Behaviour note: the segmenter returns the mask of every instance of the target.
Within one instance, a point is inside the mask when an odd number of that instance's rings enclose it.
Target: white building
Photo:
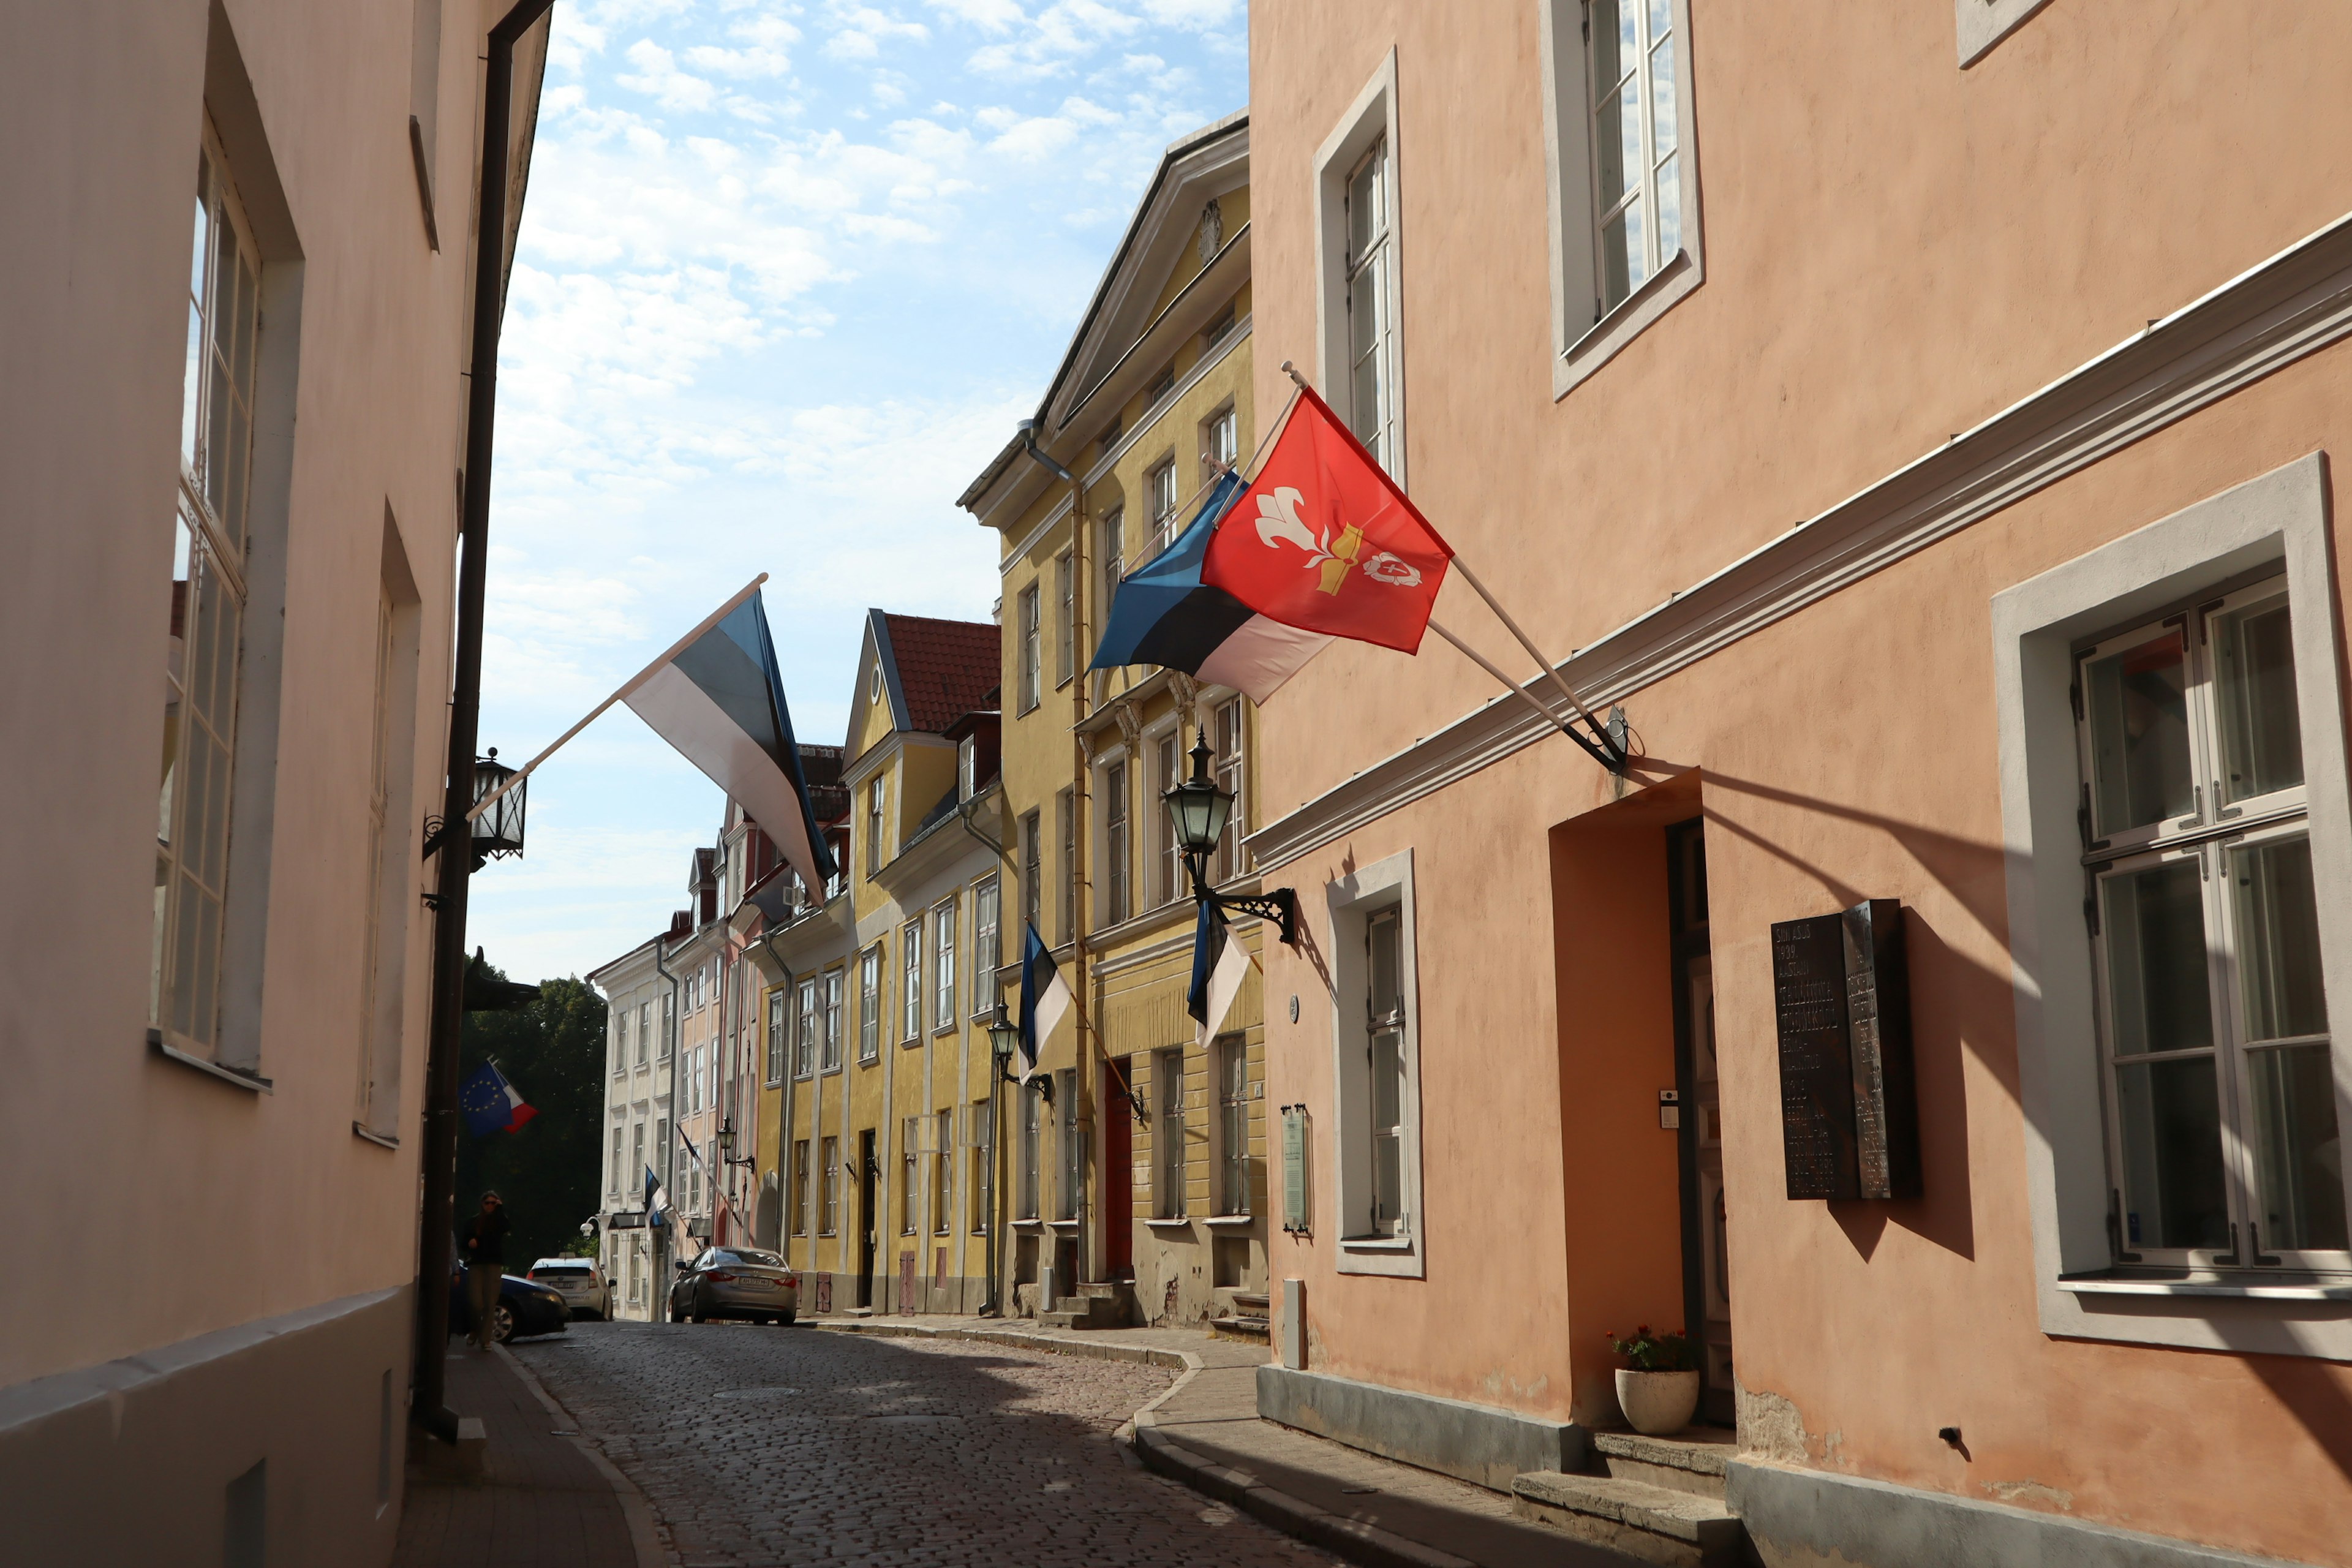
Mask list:
[[[600,1207],[603,1266],[613,1286],[616,1318],[651,1321],[666,1291],[662,1281],[668,1254],[645,1222],[646,1174],[649,1169],[669,1187],[672,1107],[677,1084],[677,1010],[682,987],[662,973],[662,954],[684,934],[667,931],[587,976],[608,1002],[607,1070]]]

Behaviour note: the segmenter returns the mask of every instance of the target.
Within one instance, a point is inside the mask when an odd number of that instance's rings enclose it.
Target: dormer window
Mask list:
[[[960,741],[958,767],[959,791],[959,802],[967,802],[973,798],[977,786],[977,742],[975,736],[966,736]]]

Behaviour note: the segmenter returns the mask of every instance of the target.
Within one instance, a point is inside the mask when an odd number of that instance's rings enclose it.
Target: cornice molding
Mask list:
[[[1601,710],[2227,397],[2238,390],[2352,334],[2352,218],[2342,219],[2290,247],[1918,458],[1572,654],[1559,668],[1591,706]],[[1554,729],[1507,693],[1269,823],[1245,840],[1262,869],[1272,869],[1541,741]]]

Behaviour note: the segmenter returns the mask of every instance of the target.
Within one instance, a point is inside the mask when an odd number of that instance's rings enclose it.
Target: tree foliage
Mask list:
[[[499,1191],[512,1227],[507,1253],[509,1271],[520,1274],[536,1258],[581,1249],[580,1224],[598,1213],[607,1006],[587,984],[573,977],[542,981],[539,999],[510,1011],[467,1013],[460,1044],[460,1081],[491,1058],[538,1115],[519,1130],[474,1137],[461,1128],[457,1165],[456,1213],[460,1224],[475,1211],[485,1187]],[[493,965],[489,974],[502,981],[506,976]]]

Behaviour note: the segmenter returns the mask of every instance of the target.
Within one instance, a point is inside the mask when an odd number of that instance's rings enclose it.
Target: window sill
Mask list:
[[[1147,1226],[1154,1228],[1179,1229],[1189,1229],[1194,1222],[1188,1216],[1148,1218],[1144,1222]]]
[[[258,1074],[226,1066],[173,1047],[164,1042],[160,1031],[150,1028],[146,1033],[148,1043],[162,1056],[226,1082],[254,1092],[274,1094],[274,1081]]]
[[[1203,1223],[1213,1228],[1237,1228],[1255,1227],[1259,1222],[1259,1216],[1244,1214],[1215,1215],[1205,1219]]]
[[[2176,1279],[2136,1277],[2116,1272],[2059,1277],[2058,1289],[2078,1296],[2125,1296],[2174,1298],[2214,1298],[2248,1300],[2320,1301],[2352,1301],[2352,1279],[2293,1274],[2284,1279],[2241,1282],[2240,1278]]]
[[[1556,402],[1600,369],[1696,287],[1703,278],[1702,268],[1686,247],[1559,353],[1554,365],[1554,395]]]
[[[1010,1221],[1014,1229],[1029,1231],[1040,1231],[1045,1228],[1046,1222],[1034,1218],[1024,1218]]]
[[[1415,1242],[1412,1237],[1344,1237],[1339,1242],[1343,1250],[1353,1252],[1391,1253],[1408,1253],[1414,1249]]]
[[[1079,1227],[1081,1222],[1074,1217],[1066,1219],[1059,1219],[1045,1223],[1054,1228],[1074,1230]]]
[[[352,1125],[353,1134],[363,1141],[389,1150],[396,1150],[401,1146],[397,1136],[382,1133],[370,1129],[355,1120]]]

